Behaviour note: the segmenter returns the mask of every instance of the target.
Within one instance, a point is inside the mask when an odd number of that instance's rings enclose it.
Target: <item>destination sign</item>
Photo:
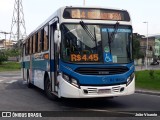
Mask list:
[[[78,54],[71,54],[71,56],[70,57],[72,62],[98,62],[99,59],[98,54],[89,54],[91,55],[83,54],[84,55]]]
[[[121,21],[130,21],[130,19],[129,15],[127,11],[114,10],[106,9],[97,9],[85,8],[87,9],[81,8],[69,8],[65,9],[63,16],[66,19],[89,19],[102,20],[106,20]]]

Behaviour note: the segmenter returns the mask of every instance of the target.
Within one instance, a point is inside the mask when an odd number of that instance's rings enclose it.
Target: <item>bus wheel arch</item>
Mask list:
[[[51,88],[51,82],[49,76],[47,72],[45,72],[44,77],[44,91],[46,95],[49,99],[54,100],[56,99],[56,97],[53,93],[52,95]]]

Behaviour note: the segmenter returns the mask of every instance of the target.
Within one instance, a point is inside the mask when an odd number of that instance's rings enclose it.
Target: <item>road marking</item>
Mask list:
[[[8,79],[8,77],[0,77],[2,79]]]
[[[127,115],[131,114],[129,115],[135,115],[135,113],[129,112],[127,112],[123,111],[125,112],[121,111],[123,112],[119,111],[114,111],[108,110],[96,109],[87,109],[85,110],[91,111],[104,112],[112,113],[125,114],[129,114]]]
[[[4,81],[5,80],[0,80],[0,83]]]
[[[27,83],[27,81],[23,81],[23,85],[26,85]]]
[[[19,80],[12,80],[8,82],[5,82],[9,84],[10,84],[18,81]]]
[[[16,77],[11,77],[14,78],[18,78],[18,79],[23,77],[18,76]]]

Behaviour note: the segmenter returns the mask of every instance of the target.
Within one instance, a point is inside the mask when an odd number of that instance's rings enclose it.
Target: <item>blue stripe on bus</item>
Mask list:
[[[102,28],[102,32],[114,32],[114,28]],[[118,29],[117,32],[130,33],[131,33],[131,29]]]
[[[24,62],[22,62],[24,68],[29,69],[30,67],[30,62],[28,61]]]
[[[32,68],[35,69],[40,69],[46,71],[47,69],[47,62],[49,65],[49,60],[41,60],[37,61],[32,61]]]
[[[32,64],[31,68],[32,66],[32,69],[36,69],[45,71],[49,71],[48,70],[47,68],[50,62],[49,60],[38,60],[34,61],[34,59],[31,64]],[[25,61],[27,62],[23,62],[21,63],[23,68],[30,69],[30,61]],[[54,67],[51,67],[52,71]],[[52,63],[52,62],[51,61],[51,63]],[[54,63],[54,62],[53,61],[53,63]],[[49,65],[49,67],[50,67],[50,66]]]

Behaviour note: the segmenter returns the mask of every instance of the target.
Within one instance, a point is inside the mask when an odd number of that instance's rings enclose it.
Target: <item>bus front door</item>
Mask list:
[[[54,32],[56,29],[57,22],[53,22],[55,23],[51,24],[49,28],[50,32],[50,45],[49,43],[50,47],[49,45],[50,49],[50,64],[51,62],[50,66],[51,64],[50,68],[53,67],[52,71],[50,72],[52,88],[51,87],[52,91],[52,92],[57,93],[57,83],[58,69],[58,63],[59,59],[58,61],[57,50],[57,45],[54,41]]]

